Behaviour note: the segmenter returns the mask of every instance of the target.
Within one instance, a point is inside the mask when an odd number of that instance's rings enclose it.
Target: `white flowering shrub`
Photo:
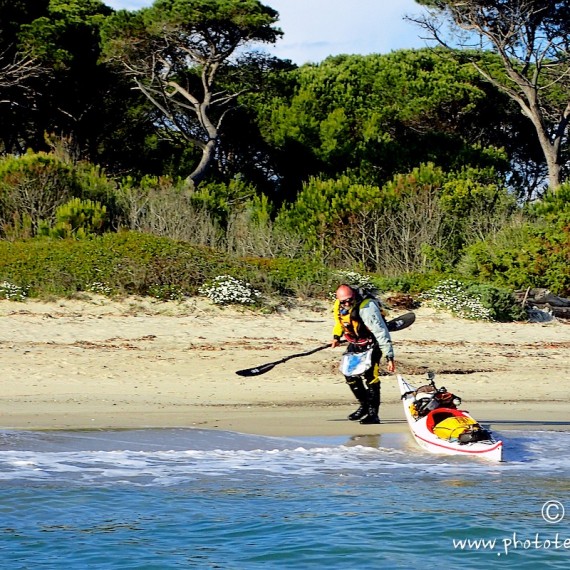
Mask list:
[[[422,294],[421,298],[429,302],[431,306],[437,309],[447,310],[459,317],[474,320],[492,320],[492,316],[491,311],[482,304],[480,297],[469,293],[465,285],[457,280],[450,279],[443,281],[436,286]]]
[[[220,305],[236,304],[253,305],[259,300],[261,293],[255,289],[249,284],[228,275],[222,275],[214,278],[211,283],[207,283],[199,289],[199,293],[207,297],[214,303]]]
[[[373,292],[376,291],[376,286],[372,282],[369,277],[354,271],[337,270],[333,273],[340,283],[345,283],[353,287],[366,289]]]
[[[96,294],[107,296],[111,296],[113,292],[111,287],[101,282],[94,282],[86,286],[86,291]]]
[[[6,281],[0,283],[0,299],[3,299],[13,301],[23,301],[27,296],[27,291],[23,288]]]

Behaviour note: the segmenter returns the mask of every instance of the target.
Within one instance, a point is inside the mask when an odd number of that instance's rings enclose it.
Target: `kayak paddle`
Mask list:
[[[248,377],[260,375],[272,370],[275,366],[294,358],[310,355],[330,347],[331,343],[329,343],[308,351],[291,355],[276,361],[264,364],[253,368],[236,371],[236,374],[241,376]],[[387,327],[390,332],[398,331],[406,328],[412,324],[415,320],[415,313],[411,312],[386,322]]]

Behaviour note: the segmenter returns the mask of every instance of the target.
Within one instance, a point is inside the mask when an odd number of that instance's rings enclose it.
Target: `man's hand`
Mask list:
[[[394,373],[395,371],[395,361],[392,359],[391,359],[387,361],[387,371],[390,373]]]
[[[334,338],[331,343],[331,347],[334,348],[335,348],[341,345],[340,339]]]

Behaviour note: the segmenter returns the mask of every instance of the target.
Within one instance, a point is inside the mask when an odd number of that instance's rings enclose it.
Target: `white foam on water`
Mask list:
[[[403,434],[395,434],[382,438],[382,447],[370,447],[356,444],[327,444],[281,438],[269,438],[224,432],[211,432],[203,430],[135,430],[112,432],[77,432],[47,433],[5,432],[0,436],[0,481],[55,482],[72,482],[86,484],[108,484],[171,485],[206,477],[249,477],[257,473],[274,477],[308,477],[326,474],[340,477],[381,475],[395,470],[410,471],[411,475],[470,472],[474,476],[532,470],[533,474],[570,473],[570,458],[567,453],[570,435],[566,432],[504,432],[505,462],[496,464],[464,457],[436,456],[419,449]]]

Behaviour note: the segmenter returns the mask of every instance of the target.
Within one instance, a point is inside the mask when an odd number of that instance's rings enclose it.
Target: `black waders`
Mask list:
[[[380,404],[380,381],[369,385],[367,392],[368,397],[367,400],[367,416],[359,421],[362,424],[380,424],[380,419],[378,415]]]
[[[351,421],[355,421],[360,420],[369,413],[368,394],[361,378],[357,376],[346,377],[347,383],[356,398],[360,402],[360,407],[354,412],[347,417]]]

